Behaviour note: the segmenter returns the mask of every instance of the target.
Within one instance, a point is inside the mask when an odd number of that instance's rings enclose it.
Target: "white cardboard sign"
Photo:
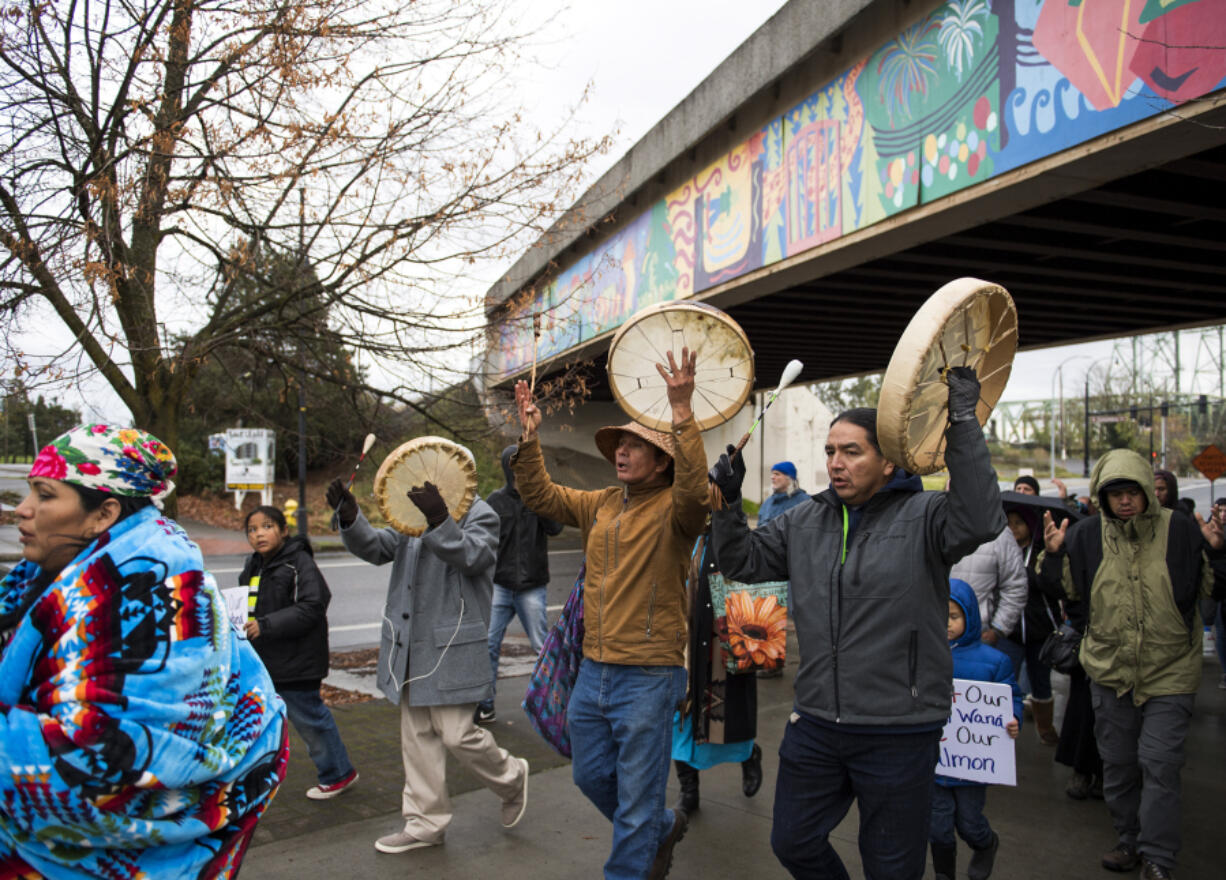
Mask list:
[[[936,771],[938,775],[991,784],[1016,785],[1016,768],[1014,742],[1004,727],[1014,717],[1011,685],[954,678],[953,683],[954,693],[950,717],[943,731]]]
[[[245,633],[245,625],[248,614],[248,587],[221,588],[220,592],[224,601],[228,618],[235,630],[241,634]]]

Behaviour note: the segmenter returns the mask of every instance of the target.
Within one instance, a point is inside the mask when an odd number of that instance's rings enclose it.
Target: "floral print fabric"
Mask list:
[[[728,673],[733,674],[755,671],[771,671],[782,668],[786,659],[787,581],[773,581],[754,584],[743,584],[713,572],[709,580],[715,616],[715,625]]]
[[[77,427],[59,437],[40,451],[29,473],[29,477],[45,477],[119,495],[161,499],[173,490],[174,484],[170,479],[177,471],[177,464],[171,450],[159,440],[148,433],[132,428],[118,428],[103,424],[85,424]]]

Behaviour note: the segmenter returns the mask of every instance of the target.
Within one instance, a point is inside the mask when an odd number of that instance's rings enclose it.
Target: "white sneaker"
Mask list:
[[[529,765],[526,759],[516,758],[522,768],[522,785],[519,791],[508,800],[503,801],[501,809],[501,820],[504,828],[513,828],[523,816],[527,805],[529,774]]]
[[[1219,681],[1218,685],[1218,689],[1226,690],[1226,674],[1224,674]]]
[[[315,800],[327,800],[337,796],[357,782],[359,777],[356,770],[352,770],[347,776],[335,783],[326,785],[322,784],[314,786],[307,790],[306,797]]]

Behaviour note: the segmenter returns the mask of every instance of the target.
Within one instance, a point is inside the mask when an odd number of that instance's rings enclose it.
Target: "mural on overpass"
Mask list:
[[[495,371],[507,375],[524,369],[534,357],[533,315],[540,315],[537,357],[544,360],[611,330],[644,305],[686,298],[888,218],[1222,88],[1226,82],[1226,0],[951,0],[819,89],[688,180],[556,276],[544,289],[525,292],[491,336],[490,354]]]

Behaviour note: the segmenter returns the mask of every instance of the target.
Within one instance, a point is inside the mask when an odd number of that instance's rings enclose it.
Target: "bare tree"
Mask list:
[[[71,370],[73,359],[102,374],[142,426],[173,446],[192,378],[202,361],[234,345],[254,346],[306,381],[372,382],[383,393],[414,406],[441,369],[462,373],[481,334],[483,289],[469,277],[483,259],[504,255],[542,232],[571,201],[587,159],[609,144],[526,130],[511,87],[526,46],[524,28],[510,18],[505,0],[105,0],[28,1],[6,7],[0,25],[0,117],[6,129],[0,155],[0,306],[10,338],[49,306],[70,339],[51,368]],[[311,374],[311,346],[339,340],[365,355],[364,369],[328,376]],[[287,258],[309,266],[309,271],[283,272]],[[25,370],[18,351],[9,349],[5,359]]]

